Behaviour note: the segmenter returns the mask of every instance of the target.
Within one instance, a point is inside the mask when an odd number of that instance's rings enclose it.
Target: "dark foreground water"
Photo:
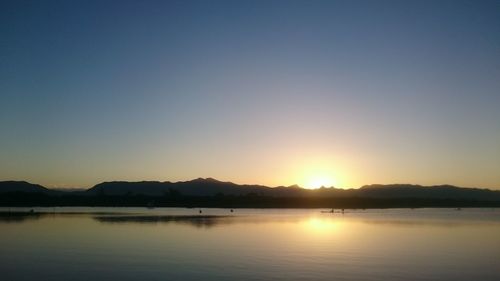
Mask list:
[[[232,213],[227,209],[203,209],[201,216],[197,209],[158,208],[152,210],[136,208],[37,208],[32,216],[8,216],[4,214],[0,218],[0,280],[203,280],[493,280],[500,281],[500,209],[478,209],[348,210],[343,213],[320,213],[321,210],[237,209]],[[9,209],[15,211],[27,209]]]

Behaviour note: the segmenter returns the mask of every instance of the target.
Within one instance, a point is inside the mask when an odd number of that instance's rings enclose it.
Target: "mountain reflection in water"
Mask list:
[[[218,224],[224,223],[224,219],[228,216],[203,215],[178,215],[162,216],[133,215],[129,216],[95,216],[92,218],[102,223],[140,223],[144,224],[159,223],[183,223],[191,225],[198,227],[209,227],[214,226]]]

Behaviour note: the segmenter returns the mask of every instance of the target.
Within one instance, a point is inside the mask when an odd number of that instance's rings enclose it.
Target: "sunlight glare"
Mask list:
[[[331,218],[327,219],[319,217],[312,217],[308,219],[310,220],[305,221],[304,226],[307,231],[308,232],[312,234],[318,235],[319,234],[323,235],[324,234],[332,234],[338,227],[338,222],[331,219]]]
[[[307,182],[305,187],[311,189],[317,189],[323,187],[331,187],[336,185],[334,179],[327,175],[318,175],[316,176],[312,176]]]

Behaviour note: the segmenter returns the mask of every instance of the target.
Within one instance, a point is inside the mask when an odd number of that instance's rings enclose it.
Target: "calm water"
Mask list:
[[[237,209],[232,213],[226,209],[204,209],[200,216],[197,209],[158,208],[152,210],[136,208],[39,208],[35,211],[49,213],[24,217],[0,217],[0,280],[249,280],[500,280],[500,209],[465,209],[460,211],[448,209],[385,210],[355,210],[331,214],[313,210],[283,210]]]

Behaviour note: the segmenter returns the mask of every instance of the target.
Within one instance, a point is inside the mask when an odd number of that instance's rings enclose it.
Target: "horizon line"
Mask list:
[[[51,185],[47,185],[36,183],[26,180],[0,180],[0,182],[24,182],[30,184],[39,185],[43,187],[48,189],[63,190],[87,190],[92,188],[99,184],[105,183],[118,182],[136,183],[143,182],[174,183],[172,184],[178,183],[189,182],[197,180],[204,180],[206,181],[211,180],[223,183],[233,184],[243,186],[260,186],[270,188],[284,188],[294,187],[303,189],[308,190],[318,190],[322,188],[332,189],[330,188],[345,190],[359,189],[363,187],[377,185],[385,186],[394,185],[408,185],[424,187],[451,186],[449,187],[467,188],[488,190],[499,191],[500,188],[496,188],[461,186],[446,183],[442,184],[435,184],[425,185],[414,183],[386,183],[388,184],[377,183],[365,184],[358,187],[346,187],[326,186],[322,186],[318,188],[309,188],[303,187],[298,184],[286,185],[268,186],[270,185],[251,183],[238,183],[231,181],[221,180],[211,177],[199,177],[188,180],[183,180],[173,181],[167,180],[163,181],[159,180],[105,180],[88,187],[57,186]]]

